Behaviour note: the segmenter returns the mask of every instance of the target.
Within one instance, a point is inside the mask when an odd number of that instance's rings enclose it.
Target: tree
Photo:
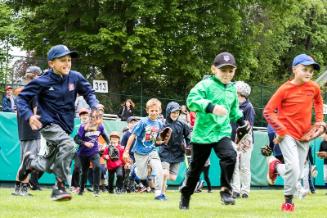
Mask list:
[[[165,102],[173,98],[183,101],[191,87],[206,74],[210,73],[210,66],[215,55],[222,51],[230,51],[235,55],[238,65],[236,79],[241,79],[253,83],[272,84],[276,85],[290,75],[287,69],[292,58],[301,51],[316,56],[320,63],[325,64],[326,47],[326,12],[327,2],[322,0],[220,0],[194,1],[180,0],[159,0],[155,1],[135,0],[57,0],[30,0],[18,1],[8,1],[9,5],[17,11],[20,27],[15,36],[25,49],[34,51],[36,56],[44,57],[50,46],[57,44],[66,44],[69,48],[79,51],[81,57],[75,66],[82,72],[94,76],[98,70],[109,83],[109,87],[115,107],[121,99],[119,94],[127,94],[166,97]]]

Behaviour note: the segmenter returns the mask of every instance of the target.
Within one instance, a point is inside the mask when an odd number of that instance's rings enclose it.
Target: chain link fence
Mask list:
[[[131,93],[124,92],[120,93],[110,91],[110,86],[108,93],[96,93],[97,97],[105,107],[106,113],[113,114],[117,114],[123,102],[127,99],[132,99],[136,106],[134,111],[136,116],[146,116],[145,107],[147,100],[154,97],[158,98],[162,103],[163,114],[165,117],[165,108],[168,102],[175,101],[182,105],[186,105],[187,94],[189,90],[185,90],[185,92],[179,94],[177,98],[171,98],[163,94],[159,96],[149,96],[143,93],[150,93],[143,91],[148,88],[143,86],[142,85]],[[26,68],[31,65],[37,65],[46,70],[47,64],[46,59],[37,59],[30,57],[12,56],[10,57],[13,62],[9,63],[0,63],[0,92],[4,95],[5,85],[10,85],[15,88],[22,85],[22,80],[21,78],[24,73]],[[249,83],[252,90],[249,98],[253,105],[256,113],[255,122],[255,126],[264,127],[267,125],[262,113],[264,107],[278,87],[277,85],[266,85],[253,83]],[[86,77],[92,85],[93,79],[96,79],[95,66],[87,66],[77,61],[73,63],[73,69],[85,73]],[[327,98],[327,92],[323,92],[323,96],[326,101]],[[120,99],[120,102],[114,101],[111,99]],[[7,58],[3,60],[9,60]],[[165,93],[164,89],[162,93]]]

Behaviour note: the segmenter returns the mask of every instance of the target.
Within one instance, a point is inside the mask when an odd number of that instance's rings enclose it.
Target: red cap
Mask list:
[[[88,114],[89,112],[90,111],[86,108],[81,108],[79,111],[79,116],[82,114],[86,114],[84,113]]]
[[[12,87],[10,86],[6,86],[5,89],[6,91],[12,89]]]

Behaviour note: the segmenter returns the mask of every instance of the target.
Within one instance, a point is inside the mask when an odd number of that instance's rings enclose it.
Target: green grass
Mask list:
[[[23,197],[11,196],[12,189],[6,188],[0,188],[0,217],[10,218],[13,217],[21,218],[28,217],[41,217],[39,218],[58,217],[80,218],[87,217],[101,217],[105,218],[112,217],[122,217],[126,218],[147,217],[155,218],[166,217],[172,218],[181,217],[194,217],[198,218],[211,217],[247,217],[251,218],[260,217],[308,217],[312,218],[317,217],[327,217],[327,195],[325,195],[325,190],[318,190],[316,194],[307,196],[304,200],[295,199],[296,211],[293,213],[284,213],[280,211],[280,206],[283,200],[283,190],[255,190],[251,191],[249,199],[238,199],[235,206],[225,206],[220,204],[218,189],[210,194],[205,192],[194,194],[190,204],[190,210],[186,211],[179,211],[178,205],[180,194],[176,191],[168,191],[167,195],[169,199],[165,202],[155,201],[153,194],[142,194],[138,193],[117,195],[110,195],[107,193],[102,193],[100,197],[96,198],[88,192],[83,196],[74,195],[72,201],[62,202],[55,202],[50,200],[51,189],[43,189],[43,191],[31,192],[35,195],[32,197]]]

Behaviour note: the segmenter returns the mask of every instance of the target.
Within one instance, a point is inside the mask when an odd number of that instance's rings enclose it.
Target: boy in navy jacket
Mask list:
[[[78,93],[83,96],[92,109],[97,108],[98,104],[94,91],[88,81],[78,72],[71,70],[71,59],[79,55],[75,52],[69,50],[65,45],[56,45],[49,50],[48,55],[48,64],[51,69],[40,77],[32,81],[22,90],[17,99],[17,107],[20,114],[30,125],[33,130],[39,130],[47,142],[48,151],[45,156],[34,156],[29,153],[25,154],[21,165],[19,171],[18,179],[21,181],[25,179],[29,172],[34,169],[54,173],[57,180],[57,188],[54,188],[51,196],[53,200],[71,200],[71,195],[65,191],[64,182],[68,180],[70,164],[74,155],[74,143],[72,139],[69,135],[73,130],[75,110],[74,104]],[[37,114],[34,114],[28,103],[34,96],[37,96],[38,102],[38,109]]]

